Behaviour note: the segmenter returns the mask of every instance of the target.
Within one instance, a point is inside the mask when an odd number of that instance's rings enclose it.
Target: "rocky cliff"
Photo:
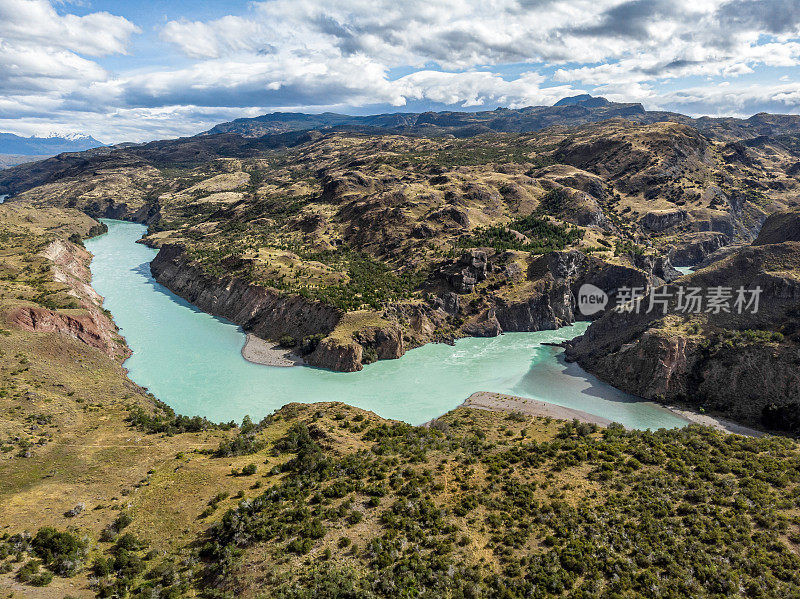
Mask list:
[[[270,289],[250,284],[232,277],[219,278],[211,276],[186,258],[179,246],[167,244],[161,247],[156,257],[150,265],[152,274],[158,282],[206,312],[226,318],[241,326],[247,331],[265,339],[277,339],[286,334],[298,339],[321,333],[331,333],[343,314],[338,310],[294,295],[284,296]]]
[[[80,245],[60,239],[56,239],[47,245],[42,254],[49,264],[53,280],[66,286],[68,294],[75,299],[76,308],[68,311],[33,305],[20,305],[9,311],[7,317],[10,323],[25,330],[35,332],[58,332],[76,339],[92,347],[99,349],[111,357],[125,359],[131,352],[117,333],[118,329],[107,313],[102,310],[102,298],[91,286],[91,275],[89,269],[91,254]]]
[[[578,251],[554,251],[545,255],[521,258],[512,254],[488,256],[484,251],[472,250],[463,254],[454,264],[446,265],[434,274],[433,281],[439,280],[438,295],[433,304],[439,309],[465,319],[460,332],[473,336],[491,336],[506,332],[527,332],[554,329],[588,317],[580,313],[577,300],[579,289],[585,284],[591,284],[606,292],[612,304],[615,300],[617,292],[621,287],[640,287],[663,283],[679,275],[665,258],[654,258],[639,256],[626,258],[629,264],[616,264],[592,257]],[[488,280],[488,292],[463,302],[462,297],[471,295],[476,284]]]
[[[347,313],[323,303],[294,294],[284,294],[266,287],[250,284],[234,277],[214,277],[186,258],[180,246],[167,244],[162,246],[150,266],[152,274],[158,282],[204,311],[213,315],[223,317],[241,326],[244,330],[264,339],[278,340],[289,335],[298,345],[298,350],[305,354],[305,361],[310,365],[338,371],[360,371],[364,364],[379,359],[399,358],[405,352],[402,335],[398,327],[388,322],[373,323],[374,317],[359,321],[360,313]]]
[[[720,287],[731,289],[734,295],[727,310],[717,313],[704,306],[699,314],[683,312],[677,304],[678,285],[665,287],[672,296],[667,312],[608,312],[592,324],[583,336],[570,343],[566,353],[567,359],[577,361],[586,369],[621,389],[648,399],[685,403],[722,412],[743,422],[800,432],[800,274],[800,242],[785,242],[746,247],[683,279],[683,286],[700,288],[703,296]],[[740,313],[733,302],[738,288],[761,290],[757,312],[746,308]]]
[[[214,277],[187,258],[181,246],[164,244],[151,265],[151,271],[158,282],[206,312],[226,318],[261,338],[276,340],[288,335],[294,339],[310,365],[340,371],[356,371],[374,360],[399,358],[410,348],[437,341],[448,341],[465,336],[495,336],[505,332],[549,330],[568,325],[583,317],[577,307],[577,293],[582,284],[590,283],[609,292],[612,303],[619,287],[643,286],[665,282],[659,276],[671,271],[668,260],[636,258],[640,267],[612,264],[576,251],[561,251],[533,257],[526,253],[496,254],[480,250],[465,251],[458,259],[444,262],[432,273],[426,285],[427,300],[423,302],[397,302],[379,313],[365,310],[346,312],[295,294],[288,294],[231,277]]]

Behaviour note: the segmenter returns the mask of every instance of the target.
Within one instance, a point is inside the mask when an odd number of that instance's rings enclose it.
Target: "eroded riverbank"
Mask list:
[[[570,339],[585,330],[586,322],[553,331],[506,334],[496,338],[463,338],[454,345],[431,344],[409,351],[403,358],[369,364],[362,372],[340,373],[307,367],[285,368],[262,366],[248,362],[240,355],[246,337],[239,327],[204,313],[154,281],[148,266],[156,251],[137,243],[145,228],[139,224],[108,220],[109,233],[88,241],[87,246],[95,255],[92,265],[93,285],[105,298],[105,307],[111,311],[134,354],[125,363],[131,378],[182,414],[201,415],[217,421],[238,420],[248,413],[255,420],[290,402],[340,401],[414,424],[424,423],[458,406],[473,393],[482,390],[521,396],[588,412],[633,428],[681,427],[686,421],[656,404],[642,402],[607,385],[559,358],[561,349],[541,345]]]

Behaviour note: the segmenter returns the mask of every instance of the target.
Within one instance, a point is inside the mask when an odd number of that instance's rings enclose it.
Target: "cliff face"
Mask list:
[[[729,239],[724,233],[716,232],[703,232],[687,237],[686,241],[681,247],[677,247],[671,254],[671,261],[676,266],[693,266],[701,262],[710,255],[724,247],[729,243]]]
[[[650,271],[635,267],[608,263],[576,251],[552,252],[535,258],[529,266],[527,276],[535,281],[535,287],[525,298],[516,300],[498,297],[494,311],[500,332],[517,332],[550,330],[571,324],[587,317],[580,313],[577,302],[578,290],[585,284],[591,284],[608,293],[611,304],[615,301],[617,290],[623,287],[643,287],[649,284],[663,283],[664,266],[661,260],[651,261],[640,265]]]
[[[483,251],[471,250],[433,275],[428,303],[394,304],[380,314],[368,312],[345,312],[297,295],[287,295],[233,278],[215,278],[185,258],[179,246],[165,244],[150,266],[153,276],[158,282],[206,312],[226,318],[261,338],[274,340],[288,334],[299,341],[310,365],[340,371],[355,371],[375,360],[400,358],[409,348],[437,341],[446,341],[465,336],[495,336],[505,332],[550,330],[573,323],[582,317],[577,308],[577,291],[586,282],[609,291],[613,302],[615,291],[622,286],[644,286],[653,282],[663,282],[654,272],[664,273],[663,261],[648,262],[649,272],[631,266],[613,265],[575,251],[555,252],[532,259],[525,272],[512,264],[501,268]],[[497,292],[478,301],[473,292],[476,283],[484,280],[490,275],[500,282],[524,279],[526,286],[521,294],[512,297]],[[472,298],[469,302],[461,301],[465,295]]]
[[[566,351],[567,359],[578,361],[583,367],[617,387],[648,399],[683,402],[723,412],[743,422],[800,431],[800,276],[800,242],[785,242],[745,248],[685,278],[686,286],[707,290],[718,286],[761,290],[758,313],[732,311],[718,313],[682,314],[672,303],[667,315],[608,312],[592,324],[583,336],[573,341]],[[783,423],[776,422],[772,415],[777,411],[785,416]],[[678,287],[667,287],[675,295]]]
[[[87,314],[73,315],[66,314],[44,308],[32,307],[20,307],[11,311],[8,316],[11,323],[26,331],[37,332],[57,332],[76,339],[92,347],[99,349],[111,357],[128,356],[129,350],[115,341],[115,329],[109,319],[91,313]]]
[[[601,378],[630,393],[652,400],[686,403],[723,413],[739,421],[750,424],[766,424],[765,415],[770,409],[796,406],[800,396],[800,353],[795,345],[775,342],[751,342],[741,339],[718,345],[705,343],[694,337],[653,328],[642,333],[636,340],[605,352],[599,350],[587,355],[579,343],[568,355],[573,358],[577,357],[580,364]]]
[[[225,318],[241,326],[244,330],[264,339],[276,340],[287,334],[298,341],[309,365],[339,371],[360,371],[364,364],[379,359],[391,359],[401,357],[405,351],[402,334],[398,327],[388,322],[383,326],[349,326],[352,320],[347,313],[319,302],[306,299],[298,295],[285,295],[264,287],[253,285],[235,278],[219,278],[211,276],[185,258],[180,247],[173,245],[163,245],[151,265],[151,272],[158,282],[207,313]],[[343,335],[338,328],[341,324],[350,331]]]
[[[80,308],[74,311],[66,312],[35,306],[20,306],[11,310],[8,314],[9,321],[14,325],[31,332],[57,332],[74,338],[92,347],[97,348],[113,358],[124,358],[130,355],[130,351],[118,335],[116,326],[101,308],[102,298],[91,286],[91,275],[88,266],[92,255],[83,248],[70,242],[62,240],[55,240],[46,247],[42,254],[51,264],[51,272],[54,280],[69,287],[69,294],[75,298]]]
[[[290,335],[297,339],[321,333],[328,334],[333,331],[342,316],[342,312],[318,302],[309,301],[299,296],[283,296],[269,289],[244,282],[234,278],[216,278],[209,275],[183,257],[181,247],[164,244],[150,266],[153,277],[160,283],[204,311],[216,316],[224,317],[241,326],[247,331],[265,339],[277,339],[284,335]]]

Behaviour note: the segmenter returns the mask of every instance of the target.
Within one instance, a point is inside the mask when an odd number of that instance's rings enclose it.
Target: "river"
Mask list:
[[[457,341],[455,345],[431,344],[407,352],[401,359],[376,362],[355,373],[339,373],[308,367],[269,367],[246,362],[239,353],[246,337],[240,328],[230,322],[205,314],[154,281],[148,267],[156,251],[136,242],[146,230],[142,225],[105,219],[109,232],[87,241],[86,246],[95,256],[91,266],[94,288],[105,297],[105,307],[110,310],[134,354],[125,363],[131,379],[148,389],[181,414],[204,416],[215,421],[239,420],[248,413],[255,421],[289,402],[340,401],[373,411],[382,416],[419,425],[454,408],[475,391],[492,391],[532,398],[600,415],[633,428],[678,427],[687,423],[661,406],[634,398],[594,378],[575,364],[565,364],[559,348],[541,345],[574,337],[586,329],[586,322],[557,330],[531,333],[511,333],[493,338],[470,338]]]

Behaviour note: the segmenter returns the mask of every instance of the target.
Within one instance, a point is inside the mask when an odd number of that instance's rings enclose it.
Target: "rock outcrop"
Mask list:
[[[659,284],[679,276],[666,258],[640,257],[628,266],[610,263],[577,251],[556,251],[527,259],[527,268],[523,273],[513,255],[493,254],[478,250],[471,250],[463,253],[460,258],[445,263],[432,274],[428,282],[429,288],[436,294],[431,303],[432,308],[464,320],[459,330],[460,334],[472,336],[491,336],[506,332],[525,332],[554,329],[587,317],[578,310],[577,294],[582,285],[591,284],[608,293],[610,302],[614,303],[618,289],[625,287],[645,287],[652,284]],[[468,301],[461,301],[460,297],[473,292],[476,284],[488,280],[493,282],[488,287],[500,290]],[[521,284],[521,291],[510,293],[502,290],[509,281]]]
[[[471,250],[463,253],[461,257],[451,266],[447,266],[440,271],[457,293],[462,294],[471,293],[474,289],[475,285],[485,280],[488,272],[492,272],[492,265],[488,263],[487,254],[485,251],[475,250]]]
[[[91,275],[89,269],[91,254],[82,247],[68,241],[57,239],[48,244],[41,254],[52,263],[51,269],[54,280],[65,285],[80,307],[69,313],[38,306],[20,306],[10,311],[7,317],[11,324],[32,332],[57,332],[78,340],[105,353],[113,358],[124,358],[130,355],[130,351],[117,333],[118,329],[111,319],[101,308],[102,298],[91,286]]]
[[[684,244],[677,248],[671,253],[670,258],[673,265],[678,266],[693,266],[701,262],[708,256],[712,254],[729,243],[729,239],[724,233],[708,231],[695,234],[688,238]]]
[[[117,343],[116,329],[108,318],[91,312],[75,315],[62,313],[44,308],[32,307],[17,307],[9,313],[8,318],[12,324],[24,330],[34,332],[57,332],[76,339],[90,346],[100,350],[112,357],[127,357],[129,352],[124,345]]]
[[[688,219],[688,213],[684,210],[677,210],[665,211],[652,211],[645,214],[640,220],[641,225],[651,231],[656,232],[661,232],[684,222]]]
[[[780,212],[771,215],[765,220],[757,237],[753,242],[754,246],[778,243],[788,241],[795,241],[800,242],[800,209],[790,211]]]
[[[150,265],[152,274],[158,282],[206,312],[226,318],[259,337],[266,339],[277,339],[284,335],[289,335],[297,339],[322,333],[327,334],[333,331],[342,316],[341,311],[321,303],[308,300],[298,295],[283,295],[276,291],[231,277],[216,278],[210,275],[187,259],[179,246],[169,244],[161,247],[156,257]]]
[[[359,344],[353,341],[347,341],[343,342],[332,338],[324,338],[318,345],[314,352],[306,357],[306,361],[309,365],[321,368],[342,372],[353,372],[363,369],[363,347]]]
[[[677,286],[666,287],[673,297],[666,315],[661,312],[608,312],[590,326],[584,335],[569,344],[565,356],[617,387],[645,398],[671,402],[681,402],[722,412],[746,424],[758,424],[800,432],[800,274],[800,243],[793,241],[745,247],[684,279],[686,286],[698,287],[706,292],[720,287],[730,289],[733,296],[728,309],[717,312],[704,307],[700,313],[683,313],[676,304]],[[738,288],[751,291],[760,289],[758,308],[737,308],[734,302]],[[786,234],[770,235],[770,241],[792,236],[791,227]]]

